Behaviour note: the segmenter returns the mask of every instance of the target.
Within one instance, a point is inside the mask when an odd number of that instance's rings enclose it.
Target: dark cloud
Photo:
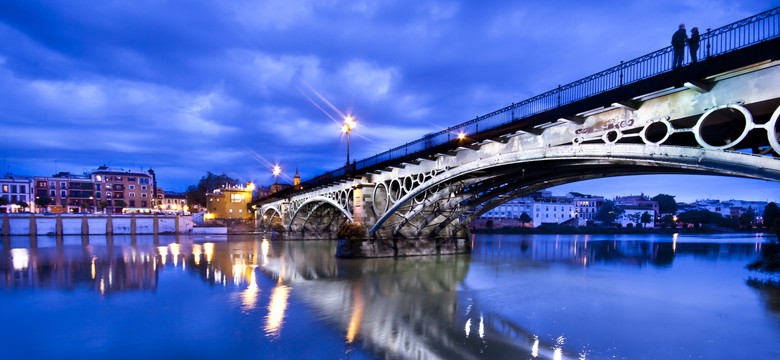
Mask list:
[[[780,1],[624,1],[576,2],[558,0],[513,2],[375,1],[242,0],[238,1],[71,1],[0,1],[0,151],[5,159],[1,170],[30,175],[48,175],[54,169],[77,172],[104,164],[129,168],[155,168],[162,186],[178,191],[195,182],[207,171],[224,172],[246,180],[271,181],[270,170],[252,154],[258,154],[292,174],[297,166],[304,179],[339,167],[345,159],[345,141],[339,133],[340,114],[353,113],[359,122],[352,139],[352,157],[363,158],[537,94],[665,46],[676,25],[684,21],[703,28],[720,26],[778,5]]]

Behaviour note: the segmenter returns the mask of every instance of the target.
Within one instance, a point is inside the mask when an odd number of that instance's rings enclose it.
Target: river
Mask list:
[[[746,270],[745,265],[757,258],[767,239],[758,234],[717,235],[473,235],[471,255],[346,260],[334,258],[336,241],[277,241],[259,235],[222,237],[150,236],[4,238],[0,254],[0,359],[91,359],[503,359],[778,359],[780,350],[780,288],[752,285],[751,278],[772,279]]]

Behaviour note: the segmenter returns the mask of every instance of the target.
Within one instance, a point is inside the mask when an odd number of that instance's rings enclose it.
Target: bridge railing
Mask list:
[[[438,132],[428,134],[416,140],[354,163],[351,169],[344,167],[321,175],[304,182],[308,189],[356,171],[425,151],[434,147],[453,141],[460,133],[475,134],[520,121],[531,116],[611,90],[667,72],[672,71],[673,49],[669,46],[618,65],[549,91]],[[724,54],[780,36],[780,7],[767,11],[702,34],[697,58],[703,59]],[[685,55],[686,64],[691,61],[686,48]]]

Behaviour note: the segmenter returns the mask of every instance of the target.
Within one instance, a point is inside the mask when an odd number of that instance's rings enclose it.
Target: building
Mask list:
[[[576,214],[575,209],[576,207],[573,199],[569,196],[545,196],[534,199],[532,207],[533,209],[533,217],[534,225],[538,226],[545,223],[561,224],[567,222],[578,221],[574,218]]]
[[[187,204],[187,198],[185,193],[171,192],[167,192],[161,188],[157,188],[157,194],[153,206],[155,210],[167,213],[175,213],[186,214],[190,212]]]
[[[94,197],[98,207],[107,211],[114,213],[120,213],[126,208],[152,208],[154,189],[153,172],[131,171],[126,171],[120,168],[111,168],[103,165],[90,174],[92,182],[94,183]]]
[[[588,224],[593,222],[599,207],[603,205],[605,201],[603,196],[588,195],[576,192],[571,192],[567,195],[571,197],[574,204],[574,217],[578,219],[576,225],[581,226],[587,226]]]
[[[33,183],[32,179],[25,177],[16,177],[7,173],[6,177],[0,178],[0,198],[4,199],[4,205],[0,205],[0,212],[10,212],[35,211],[35,207],[33,193]]]
[[[642,194],[640,195],[619,196],[614,199],[614,204],[623,210],[622,214],[616,218],[616,222],[623,226],[646,227],[655,227],[655,220],[660,217],[659,205],[657,201],[652,200],[647,196]],[[645,212],[649,214],[650,218],[648,223],[642,223],[642,218]]]
[[[45,208],[37,209],[41,212],[68,213],[93,212],[96,208],[96,201],[94,189],[95,186],[88,175],[74,175],[68,172],[61,172],[49,177],[38,176],[34,177],[35,191],[35,198],[44,203],[48,202],[49,205]]]
[[[207,201],[206,205],[207,211],[205,218],[206,220],[215,219],[251,219],[252,215],[248,207],[252,200],[252,195],[255,188],[253,183],[248,183],[247,185],[225,186],[210,193],[206,193]]]

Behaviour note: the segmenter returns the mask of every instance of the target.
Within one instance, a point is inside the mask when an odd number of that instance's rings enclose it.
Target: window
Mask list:
[[[101,184],[95,184],[95,190],[99,190],[97,191],[101,190]]]
[[[102,176],[100,175],[96,175],[95,179],[96,179],[97,182],[102,182],[103,180]]]
[[[13,193],[17,193],[18,191],[17,185],[11,185],[10,190],[11,188],[10,192]]]
[[[135,200],[129,200],[129,207],[135,207]]]
[[[66,189],[67,187],[65,182],[60,182],[60,189]]]
[[[65,190],[61,190],[60,195],[63,198],[67,197],[67,191]]]
[[[9,192],[9,186],[7,184],[3,184],[2,187],[2,192],[7,193]]]
[[[148,197],[147,196],[147,194],[145,193],[141,193],[141,197],[144,198]]]
[[[135,190],[135,185],[129,185],[129,190]]]
[[[143,191],[147,190],[147,186],[146,185],[142,185],[141,188],[141,190],[145,190]]]
[[[95,194],[95,198],[100,199],[101,197],[101,192],[99,191],[98,190]]]
[[[27,200],[26,195],[19,195],[19,200],[23,202],[26,202]]]
[[[135,198],[135,192],[130,192],[129,195],[131,198]]]
[[[106,191],[106,198],[111,198],[112,196],[112,192],[108,191]]]
[[[150,184],[150,180],[147,176],[147,178],[139,178],[139,179],[138,183],[141,184],[148,184],[146,185]]]
[[[56,191],[54,190],[50,190],[50,198],[52,198],[52,199],[56,197]]]
[[[128,177],[128,182],[135,182],[136,180],[136,178],[134,177]]]
[[[233,203],[240,203],[244,201],[244,194],[236,193],[231,193],[230,196],[230,202]]]
[[[55,189],[55,182],[51,181],[49,183],[49,188],[51,189]]]
[[[117,181],[121,181],[122,179],[122,177],[121,176],[117,176],[115,177]]]
[[[112,184],[106,184],[106,190],[112,190]]]
[[[26,193],[26,186],[24,185],[19,185],[19,192],[22,193]]]

